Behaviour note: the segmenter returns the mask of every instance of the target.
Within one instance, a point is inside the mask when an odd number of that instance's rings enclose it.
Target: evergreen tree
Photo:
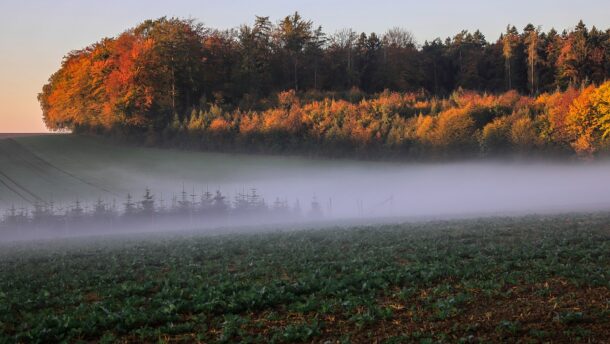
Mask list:
[[[225,197],[223,196],[219,190],[217,190],[215,195],[213,199],[213,208],[216,215],[225,213],[227,209],[227,205],[225,201]]]
[[[189,201],[188,196],[188,194],[185,189],[184,185],[183,183],[181,194],[180,193],[181,196],[177,203],[178,209],[179,212],[184,213],[188,213],[191,211],[192,205],[191,201]]]
[[[322,208],[319,202],[318,201],[316,196],[314,196],[311,203],[311,208],[309,214],[310,217],[313,218],[321,218],[323,214]]]
[[[128,193],[126,198],[126,202],[124,204],[124,213],[123,211],[124,216],[129,217],[134,215],[137,213],[137,209],[136,205],[133,201],[132,197],[130,193]]]
[[[73,219],[81,219],[84,215],[85,211],[81,204],[80,200],[77,199],[70,210],[69,216]]]
[[[152,195],[150,189],[147,187],[145,190],[145,194],[144,194],[142,199],[140,202],[141,208],[144,214],[148,216],[151,216],[155,214],[155,208],[154,195]]]
[[[313,23],[302,18],[298,12],[295,12],[292,16],[287,16],[280,22],[278,27],[281,44],[282,47],[292,61],[293,88],[297,91],[299,90],[299,63],[301,59],[305,48],[310,42],[313,36],[312,29]]]
[[[298,218],[299,217],[302,215],[302,210],[301,208],[299,199],[296,199],[295,203],[292,210],[293,215]]]
[[[202,191],[201,197],[200,200],[200,209],[204,212],[209,211],[213,206],[213,201],[214,203],[213,196],[214,196],[207,188],[205,192]]]

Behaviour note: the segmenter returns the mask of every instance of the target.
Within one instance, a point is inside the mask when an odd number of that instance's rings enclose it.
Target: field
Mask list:
[[[41,136],[52,135],[54,134],[48,133],[0,133],[0,139],[17,138],[35,136]]]
[[[605,342],[610,336],[610,214],[536,216],[320,229],[209,236],[199,234],[128,236],[14,244],[3,243],[0,249],[0,342],[198,342],[355,342],[359,343],[438,342]]]

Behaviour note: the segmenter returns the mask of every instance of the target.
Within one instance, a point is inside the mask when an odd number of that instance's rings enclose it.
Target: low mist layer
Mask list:
[[[116,146],[102,140],[68,135],[24,138],[3,141],[0,170],[2,208],[6,211],[13,207],[30,212],[36,204],[53,202],[57,214],[69,214],[77,205],[86,211],[93,209],[98,201],[112,205],[118,213],[124,212],[127,205],[127,193],[131,195],[132,207],[141,207],[145,189],[149,188],[155,208],[167,207],[180,199],[182,190],[192,198],[200,199],[205,192],[221,191],[228,205],[235,207],[240,198],[255,188],[265,207],[271,211],[278,200],[290,210],[300,207],[300,220],[306,219],[315,203],[322,211],[316,220],[395,217],[407,218],[426,217],[454,217],[552,212],[604,210],[610,208],[610,163],[536,163],[474,162],[431,164],[413,164],[306,159],[291,157],[256,156],[186,152]],[[268,217],[255,219],[251,217],[239,224],[263,223]],[[204,217],[196,223],[188,223],[191,228],[207,224]],[[163,223],[169,230],[172,225],[171,221]]]

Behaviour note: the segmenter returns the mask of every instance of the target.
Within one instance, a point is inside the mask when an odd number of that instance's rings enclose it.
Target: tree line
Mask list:
[[[278,106],[262,111],[226,111],[215,105],[206,110],[194,110],[182,120],[176,116],[170,125],[160,133],[150,132],[143,138],[150,144],[191,149],[204,149],[275,153],[298,153],[330,156],[393,157],[406,157],[419,159],[513,155],[577,156],[584,157],[607,154],[610,147],[610,81],[597,87],[593,85],[542,94],[534,98],[512,91],[496,95],[465,91],[456,91],[447,99],[428,98],[418,93],[384,92],[370,98],[356,91],[350,96],[361,100],[355,102],[325,98],[321,100],[304,101],[293,91],[278,93]]]
[[[156,197],[148,187],[138,201],[129,193],[120,205],[115,200],[108,202],[99,198],[95,203],[89,204],[77,200],[66,206],[58,206],[52,201],[45,202],[41,201],[34,203],[32,207],[16,208],[14,205],[4,210],[4,214],[0,219],[0,233],[16,233],[40,230],[60,231],[64,230],[80,233],[93,230],[114,231],[128,230],[133,226],[151,229],[166,225],[170,228],[191,228],[205,226],[219,226],[231,221],[247,220],[246,223],[260,221],[292,221],[306,218],[315,220],[322,218],[324,212],[320,203],[314,196],[308,209],[302,209],[298,198],[294,204],[288,204],[288,200],[277,198],[269,205],[255,188],[236,193],[232,201],[219,190],[214,192],[204,191],[198,194],[194,190],[189,193],[183,188],[178,197],[174,195],[168,202],[161,197]]]
[[[111,134],[140,138],[148,143],[205,148],[246,149],[245,141],[256,141],[254,147],[273,152],[287,145],[300,150],[347,151],[385,152],[404,155],[404,150],[434,153],[445,144],[440,136],[446,125],[462,119],[458,114],[468,107],[458,100],[464,97],[489,99],[520,98],[513,108],[496,108],[458,124],[474,130],[476,139],[440,151],[456,151],[468,145],[466,151],[490,152],[497,149],[483,137],[508,130],[499,120],[485,132],[485,127],[499,117],[512,117],[503,122],[518,122],[511,137],[517,132],[535,132],[536,140],[512,137],[510,146],[537,148],[551,145],[579,152],[601,151],[593,124],[585,130],[592,133],[563,132],[567,123],[545,123],[538,115],[555,118],[540,104],[550,97],[575,98],[587,89],[602,85],[610,74],[610,29],[589,28],[581,21],[571,30],[544,32],[530,23],[521,32],[511,25],[496,41],[489,41],[479,32],[463,31],[450,38],[418,44],[410,31],[394,27],[382,34],[358,34],[350,28],[328,34],[295,12],[274,24],[268,17],[256,17],[254,24],[228,30],[215,30],[195,21],[176,18],[149,20],[113,38],[106,38],[85,48],[68,54],[57,72],[52,75],[39,96],[45,122],[50,129]],[[334,112],[333,107],[355,107],[361,111],[393,97],[415,100],[395,113],[391,106],[360,117]],[[431,137],[415,135],[403,124],[419,120],[435,128]],[[283,116],[283,124],[300,117],[293,128],[280,128],[255,121]],[[292,114],[300,109],[307,112],[309,106],[326,109],[321,115]],[[560,122],[570,110],[571,104],[564,104]],[[441,112],[455,109],[453,115],[441,116]],[[299,101],[285,104],[286,95]],[[497,135],[499,141],[506,141],[505,132]],[[315,128],[320,123],[326,129]],[[219,138],[214,133],[227,134]]]

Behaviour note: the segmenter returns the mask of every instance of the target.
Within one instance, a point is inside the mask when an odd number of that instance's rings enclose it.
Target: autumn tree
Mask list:
[[[511,131],[510,121],[506,117],[501,117],[495,119],[483,127],[480,138],[481,152],[486,155],[503,154],[507,153],[510,149]]]
[[[565,33],[563,38],[564,42],[561,48],[557,62],[558,68],[558,78],[561,85],[577,85],[586,79],[587,58],[589,51],[588,37],[589,33],[584,23],[580,21],[573,32]]]
[[[480,31],[462,31],[447,39],[438,38],[418,46],[413,35],[405,28],[392,28],[381,35],[360,33],[348,28],[329,36],[319,27],[295,13],[275,23],[267,17],[256,17],[253,24],[225,30],[215,30],[190,19],[164,18],[148,20],[129,30],[67,54],[39,95],[44,120],[49,129],[100,134],[147,144],[197,149],[328,152],[372,156],[379,152],[394,154],[474,153],[478,148],[484,153],[546,149],[567,153],[595,154],[605,147],[610,131],[607,109],[607,84],[603,84],[610,76],[610,31],[587,27],[581,22],[573,29],[559,33],[553,29],[545,32],[529,23],[520,34],[513,25],[497,40],[488,41]]]
[[[526,115],[521,115],[514,119],[511,124],[510,133],[510,140],[514,146],[516,152],[525,153],[533,151],[537,148],[538,142],[538,135],[534,123],[530,117]]]
[[[469,108],[462,109],[454,108],[443,112],[439,115],[431,135],[433,144],[442,151],[447,152],[463,154],[471,153],[476,143],[474,133],[474,121],[469,114]]]
[[[607,140],[610,130],[610,82],[606,82],[598,88],[591,86],[585,88],[570,106],[567,122],[570,129],[573,135],[572,145],[577,153],[584,155],[591,155],[599,149],[603,140]]]
[[[515,53],[515,47],[517,43],[518,37],[518,33],[515,27],[508,26],[504,35],[502,39],[503,45],[503,55],[505,60],[505,64],[507,85],[507,89],[509,90],[513,89],[513,77],[512,73],[513,57]]]
[[[594,113],[596,117],[596,123],[601,131],[603,140],[608,140],[610,137],[610,80],[601,85],[595,92],[592,96],[591,102]]]

